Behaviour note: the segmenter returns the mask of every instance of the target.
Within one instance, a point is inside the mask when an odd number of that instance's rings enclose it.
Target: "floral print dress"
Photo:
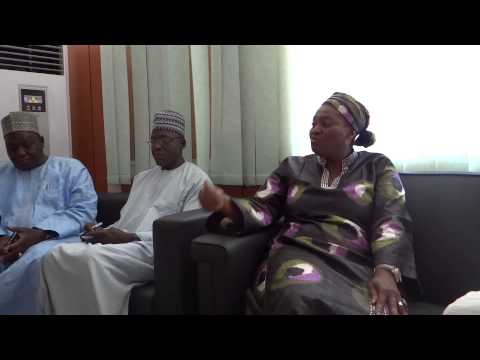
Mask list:
[[[271,225],[282,217],[283,225],[277,236],[272,240],[268,257],[258,270],[253,287],[253,303],[250,309],[260,309],[260,313],[277,314],[367,314],[369,310],[369,297],[367,285],[373,274],[373,267],[378,264],[387,264],[397,266],[405,277],[415,279],[416,275],[411,233],[411,220],[405,204],[405,192],[400,178],[391,161],[385,155],[363,151],[353,153],[344,160],[342,174],[329,185],[325,161],[316,155],[301,157],[287,157],[267,179],[264,186],[250,199],[232,199],[241,214],[241,223],[235,226],[235,233],[249,232]],[[209,221],[209,227],[213,230],[228,223],[220,214],[214,214]]]

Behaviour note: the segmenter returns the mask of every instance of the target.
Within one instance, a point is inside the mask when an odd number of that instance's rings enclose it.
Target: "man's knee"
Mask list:
[[[88,264],[95,258],[95,253],[94,246],[90,246],[82,243],[77,244],[63,244],[59,245],[43,257],[42,266],[45,272],[51,271],[60,267],[76,267]]]
[[[41,263],[42,269],[44,273],[49,271],[57,266],[60,255],[61,257],[60,252],[62,245],[59,245],[51,251],[43,256]]]
[[[32,246],[26,250],[24,255],[25,255],[34,260],[37,260],[43,257],[51,251],[54,247],[59,245],[49,242],[41,242]]]

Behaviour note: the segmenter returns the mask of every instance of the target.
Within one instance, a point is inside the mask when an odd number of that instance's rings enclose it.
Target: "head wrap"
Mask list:
[[[185,135],[185,121],[183,117],[180,113],[174,111],[168,110],[167,110],[156,113],[154,116],[152,130],[157,129],[161,129],[171,131],[176,133],[184,137]]]
[[[5,136],[13,132],[26,131],[34,132],[40,135],[37,118],[34,114],[27,112],[11,112],[2,119],[1,123],[4,137]]]
[[[324,101],[334,107],[347,121],[358,135],[358,136],[354,144],[366,147],[372,145],[375,141],[375,137],[373,133],[366,130],[369,124],[369,113],[363,104],[356,100],[351,96],[345,93],[335,92],[330,98]]]

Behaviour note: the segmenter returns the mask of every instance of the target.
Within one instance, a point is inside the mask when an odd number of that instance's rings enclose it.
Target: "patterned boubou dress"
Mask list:
[[[271,242],[268,257],[258,269],[250,298],[249,314],[254,308],[265,314],[369,314],[369,295],[367,285],[373,274],[373,267],[377,264],[389,264],[399,267],[403,277],[416,279],[416,274],[411,233],[411,220],[405,205],[405,192],[398,174],[390,160],[382,154],[365,152],[354,152],[344,159],[342,174],[328,186],[329,174],[324,161],[319,156],[289,157],[268,177],[265,184],[251,199],[232,199],[241,212],[242,222],[231,231],[239,234],[268,226],[283,217],[283,225],[279,233]],[[226,221],[216,212],[209,220],[209,228],[213,231],[225,228]]]

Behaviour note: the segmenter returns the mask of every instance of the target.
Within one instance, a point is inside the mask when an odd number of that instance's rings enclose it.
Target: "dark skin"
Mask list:
[[[182,165],[185,161],[183,157],[183,151],[186,145],[185,137],[179,135],[174,132],[158,129],[154,129],[151,134],[150,142],[152,155],[159,166],[166,170],[172,170]]]
[[[355,135],[353,129],[348,123],[338,112],[338,111],[328,104],[324,104],[319,109],[314,116],[310,132],[311,148],[314,153],[326,159],[326,166],[330,173],[329,184],[337,177],[341,174],[342,168],[342,160],[351,153]]]
[[[8,156],[16,168],[23,171],[28,171],[40,166],[47,161],[48,157],[44,153],[44,138],[36,133],[28,131],[17,131],[9,134],[4,138]]]
[[[159,129],[154,129],[151,134],[150,142],[152,155],[159,166],[166,170],[172,170],[182,165],[185,161],[183,157],[183,150],[186,144],[185,138],[173,132]],[[112,244],[118,244],[131,242],[140,240],[135,233],[128,233],[116,228],[103,229],[99,228],[92,230],[93,223],[85,226],[86,232],[84,241],[89,243]]]
[[[17,260],[20,256],[22,254],[32,246],[42,241],[46,240],[46,234],[43,230],[19,227],[9,227],[9,230],[13,231],[17,233],[17,237],[15,241],[8,246],[4,246],[9,237],[2,237],[0,248],[0,261],[7,263],[12,263]]]
[[[342,173],[342,160],[352,152],[355,134],[351,126],[335,108],[328,104],[324,104],[318,110],[314,116],[310,132],[311,148],[314,153],[326,159],[326,166],[330,173],[329,184]],[[389,314],[396,315],[401,314],[405,316],[408,312],[406,307],[399,307],[397,302],[401,300],[401,295],[393,276],[389,271],[381,268],[376,270],[368,285],[371,298],[371,303],[375,306],[377,313],[383,313],[383,309],[387,310]],[[239,221],[240,216],[232,201],[219,187],[211,186],[206,182],[199,196],[200,203],[207,210],[221,213],[235,222]]]
[[[48,158],[44,152],[44,138],[36,133],[28,131],[19,131],[8,134],[4,137],[8,156],[16,168],[22,171],[28,171],[44,164]],[[0,261],[11,263],[18,259],[28,248],[46,239],[48,235],[43,229],[34,229],[19,227],[10,227],[11,231],[17,232],[17,236],[15,241],[9,245],[5,247],[8,237],[0,237]]]

